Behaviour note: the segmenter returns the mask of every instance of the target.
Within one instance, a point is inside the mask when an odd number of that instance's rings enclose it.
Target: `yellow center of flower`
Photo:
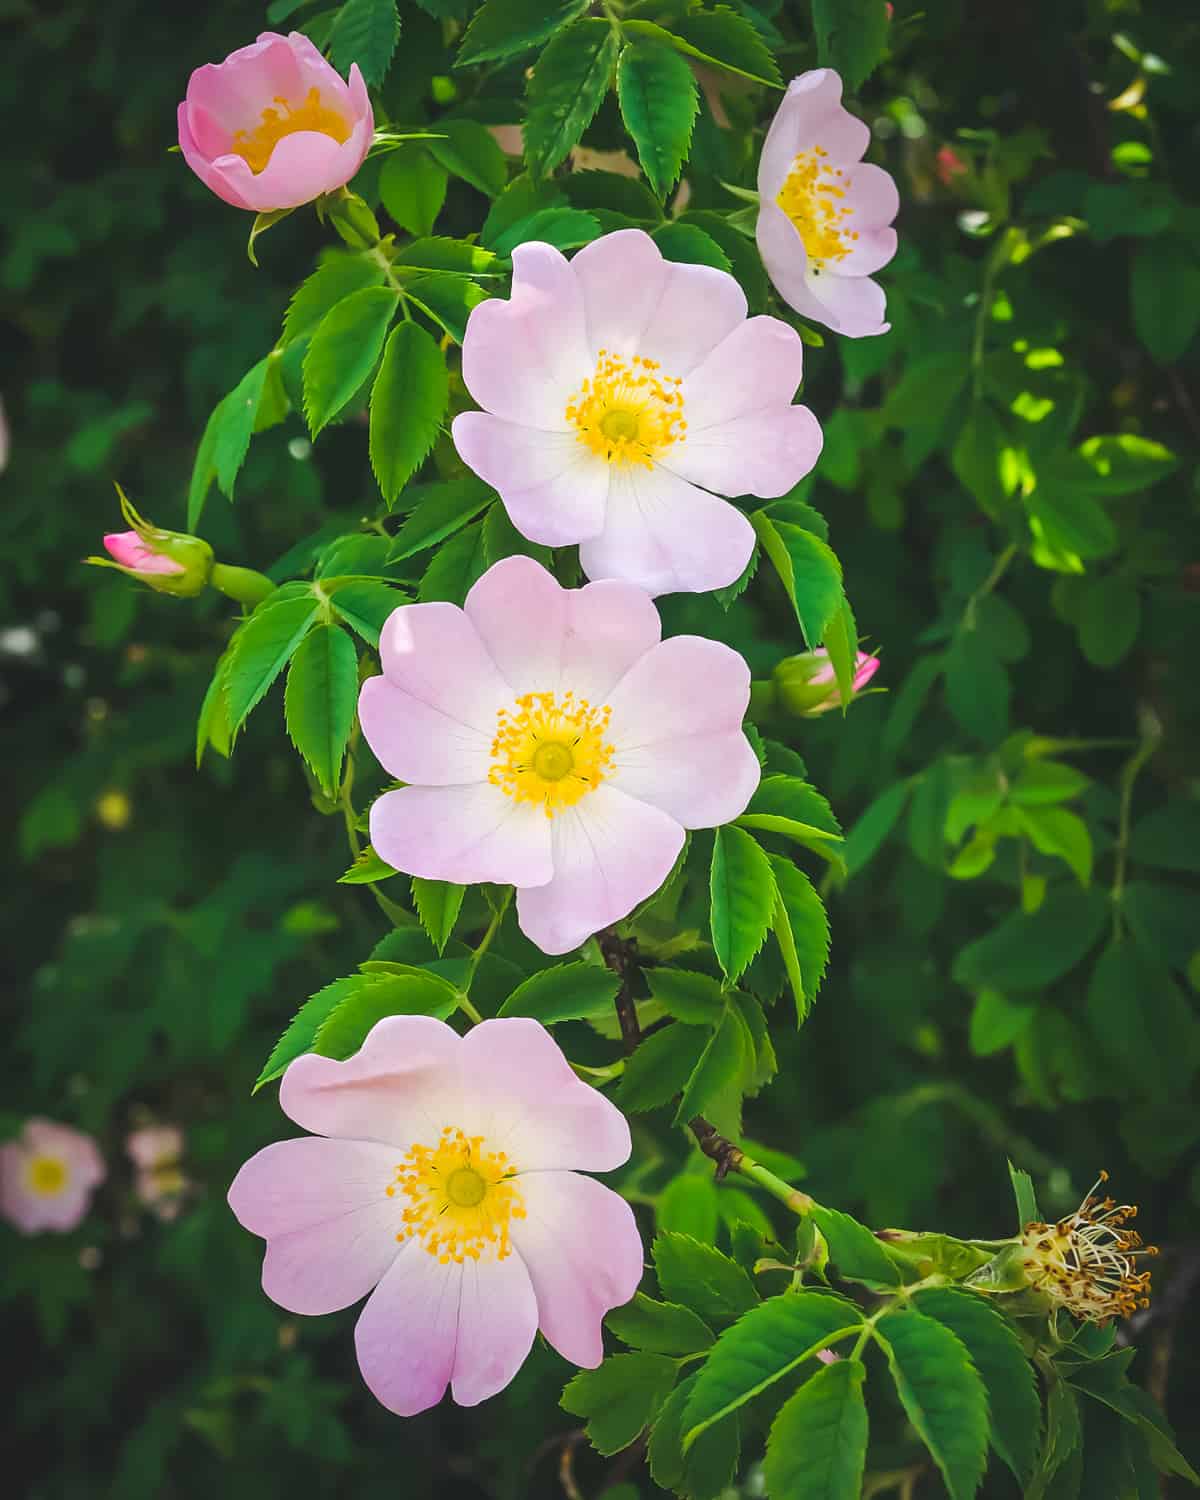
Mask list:
[[[852,216],[852,209],[843,201],[846,195],[844,171],[827,165],[827,151],[818,145],[811,151],[798,154],[777,196],[776,202],[797,229],[810,260],[817,263],[845,258],[859,234],[847,229],[844,222]]]
[[[60,1194],[67,1185],[68,1173],[66,1163],[60,1158],[49,1156],[36,1156],[29,1163],[27,1170],[27,1181],[30,1189],[35,1195],[48,1197]]]
[[[658,362],[635,355],[628,359],[601,349],[593,376],[572,397],[565,410],[566,419],[575,425],[580,442],[608,462],[623,465],[639,464],[649,467],[686,431],[680,378],[661,375]]]
[[[488,780],[518,802],[525,801],[542,805],[548,817],[574,804],[599,785],[612,770],[613,746],[605,740],[611,713],[610,707],[594,707],[569,691],[561,696],[550,692],[525,694],[517,699],[513,709],[499,710],[496,734],[491,747],[492,760]]]
[[[436,1146],[414,1145],[396,1169],[396,1181],[387,1188],[387,1196],[404,1200],[403,1226],[395,1236],[400,1243],[414,1238],[443,1265],[487,1256],[504,1259],[511,1253],[510,1222],[525,1218],[525,1210],[516,1179],[516,1170],[504,1152],[487,1152],[482,1136],[467,1137],[458,1127],[445,1127]]]
[[[250,131],[239,130],[234,135],[230,150],[244,159],[254,173],[261,173],[267,166],[275,146],[283,137],[302,131],[313,131],[329,136],[342,145],[351,135],[351,125],[338,111],[323,101],[319,89],[314,86],[309,90],[302,104],[294,105],[283,96],[275,96],[273,104],[262,111],[260,122]]]

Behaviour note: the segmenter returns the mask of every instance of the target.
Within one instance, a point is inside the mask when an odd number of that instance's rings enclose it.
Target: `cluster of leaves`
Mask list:
[[[17,1400],[13,1428],[39,1496],[297,1492],[322,1464],[346,1493],[394,1493],[396,1428],[356,1386],[343,1327],[284,1318],[258,1295],[255,1255],[221,1201],[235,1167],[279,1125],[265,1098],[245,1099],[307,1049],[342,1058],[388,1013],[534,1015],[635,1120],[636,1155],[618,1183],[651,1235],[657,1287],[608,1319],[625,1351],[562,1388],[567,1367],[539,1348],[513,1393],[471,1414],[434,1413],[403,1437],[411,1492],[471,1500],[560,1495],[559,1472],[588,1497],[932,1495],[1120,1500],[1189,1479],[1127,1339],[1154,1341],[1153,1391],[1187,1414],[1196,1342],[1177,1335],[1198,1221],[1197,814],[1191,781],[1200,699],[1186,646],[1193,621],[1199,209],[1184,186],[1200,34],[1184,0],[1135,13],[1059,0],[1037,22],[993,8],[965,56],[956,3],[889,9],[877,0],[633,0],[350,0],[332,8],[273,0],[268,25],[295,25],[372,87],[380,140],[347,196],[254,225],[247,265],[244,223],[160,157],[186,70],[245,43],[261,19],[233,1],[183,21],[119,0],[100,18],[80,3],[29,23],[13,77],[52,77],[53,151],[6,196],[1,285],[24,365],[3,364],[14,449],[5,524],[17,566],[1,597],[38,644],[2,659],[21,729],[9,766],[18,811],[13,1084],[5,1131],[33,1112],[71,1119],[103,1138],[112,1176],[87,1226],[63,1243],[5,1241],[16,1348],[36,1347],[45,1370]],[[736,825],[692,838],[670,880],[613,937],[553,964],[522,939],[503,891],[406,880],[364,846],[367,808],[386,780],[357,735],[353,707],[389,611],[406,600],[461,600],[490,563],[522,551],[580,583],[577,559],[524,541],[489,488],[460,468],[446,428],[466,400],[456,352],[472,307],[505,289],[513,248],[535,238],[572,250],[629,224],[652,233],[666,258],[730,270],[757,311],[791,320],[808,344],[804,397],[826,429],[821,465],[792,495],[749,511],[759,545],[745,577],[719,597],[661,600],[665,626],[727,640],[752,663],[761,788]],[[817,64],[837,66],[905,202],[884,338],[850,342],[801,325],[770,289],[753,242],[756,155],[785,79]],[[1166,1246],[1167,1292],[1121,1338],[960,1286],[1000,1242],[873,1234],[864,1223],[1002,1229],[1004,1152],[1032,1168],[1049,1213],[1066,1211],[1100,1159],[1147,1187],[1144,1214]],[[72,566],[105,519],[112,471],[159,522],[203,530],[223,557],[270,564],[276,591],[236,624],[211,599],[180,607]],[[119,1166],[121,1132],[146,1113],[184,1123],[196,1193],[177,1224],[147,1228]],[[887,689],[819,722],[794,720],[772,674],[783,659],[823,641],[847,684],[859,635],[846,592],[882,652]],[[797,1220],[733,1173],[719,1181],[685,1127],[702,1116],[771,1172],[859,1215],[813,1206]],[[107,126],[84,160],[71,86],[86,71]],[[284,676],[282,710],[299,762],[259,706]],[[89,276],[63,277],[63,260],[85,254]],[[277,1043],[291,996],[311,995]],[[520,124],[520,155],[492,133]]]

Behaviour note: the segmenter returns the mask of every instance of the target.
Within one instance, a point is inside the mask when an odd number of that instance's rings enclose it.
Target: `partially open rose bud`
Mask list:
[[[788,711],[801,717],[815,717],[841,706],[843,701],[832,663],[825,647],[785,659],[775,667],[773,677],[778,702]],[[857,655],[850,702],[861,693],[879,668],[880,660],[861,651]]]
[[[117,489],[123,517],[131,529],[124,532],[106,534],[102,539],[109,558],[89,557],[86,561],[92,565],[116,568],[157,591],[180,597],[192,597],[201,593],[210,582],[214,560],[212,548],[200,538],[160,529],[141,517],[118,485]]]

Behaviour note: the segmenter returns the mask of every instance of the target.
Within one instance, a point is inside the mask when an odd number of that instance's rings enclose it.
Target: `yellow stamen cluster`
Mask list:
[[[636,355],[628,359],[601,348],[594,374],[569,401],[564,416],[576,426],[579,440],[593,452],[611,464],[653,466],[654,461],[686,432],[680,378],[661,375],[659,362]]]
[[[57,1196],[66,1188],[69,1175],[66,1163],[61,1158],[47,1155],[38,1155],[29,1160],[26,1170],[28,1187],[36,1195],[46,1197]]]
[[[843,201],[846,195],[844,171],[827,165],[827,151],[818,145],[811,151],[798,154],[788,175],[778,193],[776,201],[798,231],[808,256],[818,269],[822,262],[844,259],[859,236],[845,227],[844,222],[852,216],[853,209]]]
[[[548,817],[574,804],[600,784],[612,770],[613,746],[605,740],[612,709],[607,706],[596,707],[569,691],[560,696],[551,692],[525,694],[517,699],[513,710],[499,710],[488,780],[517,801],[540,804]]]
[[[395,1234],[398,1242],[415,1239],[442,1264],[457,1263],[492,1255],[501,1260],[511,1254],[510,1222],[525,1218],[525,1209],[516,1180],[516,1169],[504,1152],[487,1152],[482,1136],[467,1137],[460,1128],[446,1126],[435,1146],[414,1145],[396,1169],[396,1181],[386,1189],[388,1197],[408,1199],[402,1215],[403,1227]]]
[[[1066,1308],[1074,1316],[1103,1325],[1115,1317],[1128,1317],[1139,1308],[1148,1308],[1151,1274],[1135,1270],[1135,1257],[1157,1255],[1156,1246],[1144,1247],[1140,1235],[1123,1227],[1137,1215],[1136,1206],[1117,1205],[1111,1197],[1096,1199],[1094,1190],[1108,1179],[1104,1171],[1076,1212],[1052,1225],[1033,1221],[1025,1226],[1021,1241],[1024,1253],[1023,1266],[1030,1285]]]
[[[273,103],[277,108],[269,106],[263,110],[259,124],[250,132],[240,130],[235,133],[229,151],[244,158],[254,173],[261,173],[267,166],[275,146],[283,137],[302,131],[314,131],[329,136],[342,145],[351,135],[351,125],[340,113],[322,100],[320,90],[315,86],[310,88],[302,104],[294,107],[284,96],[275,96]]]

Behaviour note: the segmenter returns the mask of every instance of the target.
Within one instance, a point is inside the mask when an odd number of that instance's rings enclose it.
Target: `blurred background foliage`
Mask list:
[[[849,881],[826,884],[834,937],[831,973],[805,1030],[777,1036],[782,1079],[746,1110],[747,1135],[802,1162],[815,1192],[867,1221],[985,1236],[1010,1232],[1006,1155],[1034,1174],[1045,1212],[1065,1213],[1104,1164],[1163,1250],[1154,1305],[1132,1327],[1140,1378],[1166,1405],[1195,1461],[1200,1198],[1197,729],[1200,590],[1200,208],[1193,165],[1200,147],[1200,16],[1191,0],[1047,0],[991,6],[900,0],[888,29],[889,54],[855,100],[901,190],[900,253],[885,273],[892,332],[808,349],[805,399],[825,425],[826,451],[805,496],[827,516],[862,634],[884,659],[876,686],[846,717],[797,722],[762,692],[762,728],[799,750],[848,831]],[[1,482],[0,679],[8,842],[4,1135],[37,1112],[96,1134],[110,1175],[79,1230],[23,1239],[3,1225],[7,1462],[30,1500],[302,1494],[452,1500],[559,1495],[574,1422],[556,1404],[567,1367],[544,1347],[495,1402],[398,1422],[360,1386],[345,1316],[297,1322],[259,1294],[259,1244],[236,1227],[223,1196],[237,1165],[282,1128],[273,1100],[248,1093],[267,1051],[302,998],[359,963],[387,926],[365,892],[333,884],[348,862],[340,819],[318,817],[276,711],[254,716],[235,760],[193,765],[195,715],[231,622],[224,600],[172,601],[78,562],[115,522],[114,477],[159,524],[182,528],[195,444],[211,407],[273,343],[288,296],[329,239],[310,214],[296,214],[245,260],[246,217],[215,202],[168,149],[188,72],[248,41],[265,20],[250,0],[176,10],[133,0],[3,3],[5,163],[0,168],[0,379],[11,449]],[[231,507],[214,494],[200,528],[222,557],[267,569],[301,538],[352,531],[379,507],[361,430],[347,422],[312,450],[297,416],[254,440]],[[380,94],[392,119],[420,125],[446,110],[501,126],[521,119],[522,62],[453,74],[454,43],[470,0],[403,5],[403,41]],[[693,210],[736,210],[722,179],[748,186],[773,95],[739,87],[702,111],[686,176]],[[783,592],[764,575],[745,607],[677,596],[667,625],[728,639],[764,681],[800,644]],[[666,1130],[639,1139],[637,1194],[668,1228],[731,1212],[702,1159]],[[152,1119],[184,1127],[187,1191],[178,1217],[163,1223],[135,1199],[125,1134]],[[817,62],[807,6],[738,0],[790,76]],[[633,1500],[638,1474],[577,1452],[577,1494]],[[476,187],[450,181],[445,233],[472,234],[487,204]],[[627,146],[611,98],[586,138],[599,151]],[[371,163],[354,186],[379,202]],[[996,1474],[985,1493],[1016,1493]]]

